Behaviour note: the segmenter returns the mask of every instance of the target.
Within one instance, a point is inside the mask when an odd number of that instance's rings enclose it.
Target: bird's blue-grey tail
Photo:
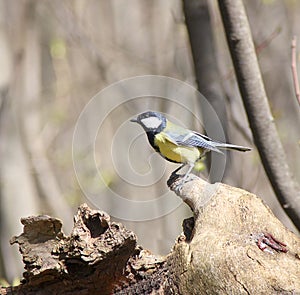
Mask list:
[[[231,144],[223,143],[215,143],[216,148],[221,149],[229,149],[234,150],[241,151],[243,152],[252,150],[251,148],[242,146],[235,145]]]

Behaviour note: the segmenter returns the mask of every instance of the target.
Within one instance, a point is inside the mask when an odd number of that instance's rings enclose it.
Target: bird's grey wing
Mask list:
[[[176,140],[176,137],[174,137],[172,132],[167,132],[164,131],[160,133],[162,134],[164,139],[167,140],[175,145],[179,145]]]
[[[222,153],[215,145],[214,147],[214,143],[209,137],[202,135],[202,134],[191,131],[189,131],[189,133],[182,134],[178,134],[174,132],[167,132],[169,138],[173,138],[171,139],[178,145],[190,147],[197,147],[217,152]]]
[[[196,132],[193,132],[197,135],[208,141],[208,142],[220,151],[220,149],[229,149],[241,151],[245,152],[246,151],[250,151],[251,149],[252,148],[237,145],[226,143],[221,142],[217,141],[214,141],[210,138],[206,136]]]

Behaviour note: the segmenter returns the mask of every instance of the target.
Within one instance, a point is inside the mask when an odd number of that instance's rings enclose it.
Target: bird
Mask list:
[[[216,141],[213,140],[207,136],[175,124],[170,121],[161,113],[153,111],[145,111],[129,121],[137,123],[142,127],[146,133],[150,144],[154,149],[157,152],[164,158],[170,162],[183,164],[171,173],[175,174],[184,167],[188,165],[188,169],[182,180],[183,184],[185,182],[197,162],[208,152],[214,152],[223,154],[222,149],[236,150],[243,152],[250,151],[252,148]]]

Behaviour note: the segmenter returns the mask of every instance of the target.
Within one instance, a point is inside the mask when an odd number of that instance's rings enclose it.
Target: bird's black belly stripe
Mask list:
[[[149,142],[152,147],[158,152],[160,152],[158,147],[156,146],[155,145],[154,141],[155,133],[151,132],[146,132],[148,139]]]

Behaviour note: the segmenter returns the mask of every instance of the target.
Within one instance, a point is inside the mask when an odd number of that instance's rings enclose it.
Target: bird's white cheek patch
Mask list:
[[[150,128],[157,128],[161,125],[162,121],[158,118],[154,117],[148,117],[150,118],[145,118],[141,120],[142,123],[145,127]]]

